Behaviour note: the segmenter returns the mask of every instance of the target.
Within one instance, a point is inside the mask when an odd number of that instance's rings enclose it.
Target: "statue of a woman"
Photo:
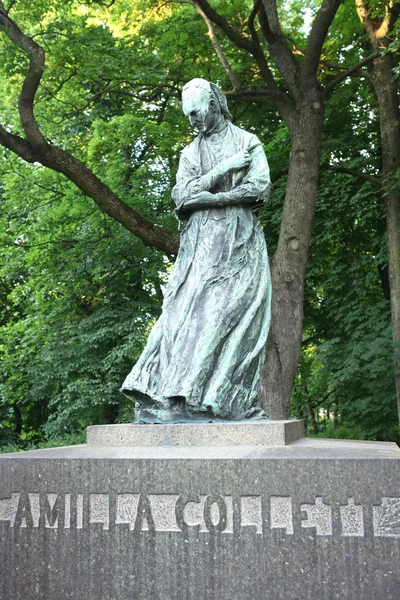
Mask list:
[[[231,124],[225,96],[216,85],[202,79],[194,79],[184,86],[182,96],[184,113],[200,134],[182,152],[176,183],[172,195],[177,207],[177,216],[187,223],[181,235],[180,249],[165,292],[162,314],[150,334],[145,350],[123,384],[122,392],[136,401],[136,422],[177,422],[198,419],[243,419],[265,416],[259,405],[258,388],[270,320],[271,286],[266,245],[262,229],[255,212],[268,196],[270,185],[268,164],[261,144],[256,136]]]

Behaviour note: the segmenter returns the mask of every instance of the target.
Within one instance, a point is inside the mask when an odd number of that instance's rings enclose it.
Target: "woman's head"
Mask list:
[[[183,88],[182,95],[183,111],[188,118],[192,126],[196,127],[199,131],[206,132],[214,128],[220,120],[231,119],[227,104],[226,98],[222,91],[214,84],[204,79],[197,78],[188,82]]]

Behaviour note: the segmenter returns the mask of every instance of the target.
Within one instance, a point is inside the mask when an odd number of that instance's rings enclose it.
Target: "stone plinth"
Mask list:
[[[87,428],[87,442],[89,446],[138,447],[148,447],[203,446],[207,447],[220,446],[284,446],[304,437],[304,428],[303,421],[297,420],[283,420],[281,421],[257,421],[218,423],[156,424],[129,424],[92,426]]]
[[[285,446],[238,445],[194,446],[110,446],[88,445],[4,455],[0,456],[0,600],[310,600],[398,600],[400,596],[400,452],[396,444],[302,439]]]

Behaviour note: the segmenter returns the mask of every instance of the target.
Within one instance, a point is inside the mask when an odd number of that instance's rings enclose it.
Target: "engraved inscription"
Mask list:
[[[396,497],[384,497],[380,506],[373,506],[373,518],[374,536],[383,536],[400,537],[400,498]]]
[[[137,511],[139,500],[139,494],[119,494],[117,496],[116,519],[115,524],[129,524],[129,529],[132,530],[134,529],[137,515]]]
[[[175,506],[179,495],[171,494],[160,494],[156,495],[149,495],[150,504],[156,531],[180,531],[176,520],[175,511]]]
[[[232,496],[224,496],[223,498],[225,503],[226,509],[226,526],[223,532],[224,534],[228,533],[232,534],[233,532],[233,500]]]
[[[242,496],[240,499],[241,509],[240,513],[241,517],[241,526],[255,528],[256,534],[262,534],[263,529],[262,526],[262,511],[261,496]]]
[[[17,509],[14,521],[14,527],[18,528],[32,527],[34,526],[29,499],[29,495],[25,492],[21,492],[18,496],[18,502]]]
[[[70,529],[71,527],[71,496],[69,493],[65,494],[64,505],[64,528],[66,529]]]
[[[322,497],[316,497],[315,504],[301,504],[301,510],[306,513],[306,519],[302,521],[301,526],[304,528],[316,528],[316,535],[332,535],[332,523],[331,506],[323,503]]]
[[[103,524],[103,529],[108,530],[109,528],[109,494],[90,494],[90,514],[89,523],[93,524],[95,523],[99,523]]]
[[[34,493],[29,493],[28,496],[29,499],[27,505],[27,509],[30,503],[32,523],[33,521],[33,527],[37,528],[39,525],[39,521],[41,514],[40,494]],[[42,509],[44,509],[44,502],[42,505]]]
[[[82,529],[83,527],[83,494],[77,494],[76,505],[76,523],[77,521],[76,528],[78,529]]]
[[[3,499],[0,499],[0,521],[9,521],[11,526],[14,527],[19,501],[20,495],[19,493],[12,493],[11,497]]]
[[[44,527],[47,528],[57,529],[59,525],[59,519],[61,511],[61,500],[58,494],[48,493],[50,494],[40,494],[40,517],[44,522]],[[31,504],[32,507],[32,501]]]
[[[292,501],[291,496],[271,496],[270,501],[270,523],[271,529],[277,528],[278,529],[285,529],[286,534],[293,534],[293,524]]]
[[[182,531],[187,532],[189,527],[197,531],[206,531],[206,529],[203,518],[204,510],[204,505],[206,497],[195,494],[191,495],[187,495],[181,494],[177,500],[175,508],[176,520],[179,527]]]
[[[205,500],[203,514],[205,523],[208,531],[221,533],[226,528],[227,518],[227,513],[224,499],[219,495],[208,495]]]
[[[40,512],[40,495],[37,493],[20,493],[17,511],[14,524],[15,527],[28,528],[36,528],[39,526]]]
[[[190,532],[199,533],[240,535],[246,531],[254,535],[268,535],[268,531],[278,529],[285,535],[294,535],[294,513],[302,517],[301,530],[314,529],[317,536],[332,536],[333,513],[341,528],[334,534],[346,537],[365,537],[365,518],[372,514],[374,536],[400,538],[400,497],[383,497],[380,506],[372,506],[372,511],[362,504],[356,504],[353,497],[349,497],[346,504],[329,504],[323,501],[322,496],[317,496],[314,503],[294,503],[292,496],[263,496],[259,495],[225,496],[217,494],[151,494],[123,493],[115,495],[115,505],[110,503],[110,495],[101,493],[81,494],[72,493],[58,494],[54,492],[21,492],[12,492],[10,497],[0,499],[0,524],[5,521],[11,528],[32,529],[82,529],[92,525],[100,526],[105,531],[110,531],[110,526],[125,526],[134,533],[149,532],[182,532],[186,535]],[[263,507],[269,505],[269,528],[264,524]]]
[[[61,521],[64,515],[64,503],[61,495],[53,493],[30,493],[23,492],[19,493],[12,493],[11,498],[0,499],[0,521],[9,521],[11,527],[24,528],[36,528],[41,527],[53,529],[59,529]]]
[[[202,532],[213,531],[218,531],[222,533],[233,533],[233,500],[231,496],[214,496],[198,495],[180,495],[177,500],[175,508],[176,520],[178,526],[182,531],[186,532],[190,530]]]
[[[363,509],[362,505],[356,505],[353,498],[349,498],[347,506],[340,506],[340,511],[342,534],[344,536],[364,536],[364,524]]]
[[[160,531],[167,530],[163,528],[166,518],[168,521],[168,505],[160,509],[160,503],[155,500],[154,495],[148,497],[142,494],[117,494],[116,518],[115,521],[116,525],[128,524],[131,531],[156,531],[156,525],[153,516],[151,504],[151,497],[157,506],[156,516],[160,527]]]
[[[135,524],[135,531],[155,531],[155,525],[153,517],[151,510],[151,506],[148,498],[145,494],[140,494],[137,512],[137,516]]]

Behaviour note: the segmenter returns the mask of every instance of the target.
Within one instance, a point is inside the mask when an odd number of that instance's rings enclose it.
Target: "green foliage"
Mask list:
[[[316,434],[312,434],[311,437],[324,438],[337,439],[360,440],[360,431],[358,426],[353,427],[345,426],[336,426],[336,428],[333,424],[329,423],[323,426],[321,432]]]
[[[385,216],[382,192],[378,186],[344,174],[322,171],[313,239],[307,277],[304,341],[302,354],[292,400],[292,412],[307,419],[311,432],[328,427],[330,437],[336,426],[339,436],[350,427],[360,439],[396,440],[397,411],[393,372],[393,345],[391,336],[390,307],[387,297],[388,290],[385,238]],[[359,119],[357,128],[350,124],[355,115],[347,114],[357,110],[356,104],[345,107],[341,103],[339,107],[332,105],[327,117],[334,117],[336,137],[341,141],[341,165],[373,174],[374,164],[372,150],[376,143],[376,133]],[[370,149],[359,156],[352,154],[357,147]],[[328,118],[326,128],[327,135],[331,136],[332,125]],[[334,143],[330,136],[325,145],[325,153]],[[341,112],[341,127],[336,120],[339,108]],[[333,416],[334,424],[328,425]]]
[[[82,442],[82,432],[88,424],[131,421],[134,406],[117,390],[141,352],[150,327],[161,311],[162,286],[171,265],[168,259],[150,250],[103,214],[65,178],[36,164],[29,165],[1,148],[0,152],[0,445],[13,449]],[[170,192],[175,178],[180,150],[192,139],[179,103],[181,85],[193,77],[204,76],[229,89],[230,83],[212,48],[204,22],[191,5],[144,0],[120,0],[112,4],[74,0],[29,0],[15,3],[11,12],[16,21],[46,49],[46,68],[34,110],[45,137],[83,160],[107,185],[136,210],[161,227],[177,232]],[[384,205],[380,188],[344,173],[321,170],[318,203],[306,285],[304,343],[292,400],[292,415],[307,418],[310,430],[326,428],[322,435],[394,440],[396,420],[386,263]],[[367,80],[357,77],[345,80],[327,101],[322,162],[377,176],[381,170],[377,111]],[[261,215],[271,258],[277,245],[289,161],[290,139],[287,127],[273,110],[263,105],[230,101],[234,122],[257,134],[264,143],[274,183],[272,195]],[[343,2],[325,42],[320,71],[321,81],[333,80],[345,65],[356,63],[365,56],[365,36],[351,2]],[[2,35],[0,39],[0,121],[17,134],[22,130],[14,108],[27,67],[27,57]],[[283,29],[301,63],[307,32],[321,2],[292,0],[278,3]],[[259,86],[261,76],[250,54],[237,49],[217,28],[219,42],[243,86]],[[253,3],[215,1],[213,5],[244,33]]]
[[[54,437],[81,431],[88,422],[117,421],[128,417],[134,408],[118,391],[121,382],[139,355],[148,331],[149,324],[160,312],[161,286],[167,264],[163,258],[143,245],[96,209],[67,182],[49,171],[18,164],[18,172],[13,172],[11,156],[4,169],[5,192],[2,202],[4,227],[0,276],[2,293],[6,301],[2,326],[2,391],[1,406],[4,416],[1,438],[7,442],[16,426],[15,412],[20,413],[25,440],[36,442],[48,436]]]
[[[59,437],[48,439],[47,441],[34,443],[30,442],[23,436],[18,442],[18,444],[14,443],[9,443],[2,446],[0,444],[0,453],[10,453],[31,450],[50,448],[71,446],[79,444],[84,444],[86,441],[86,436],[83,431],[78,434],[67,435],[63,437]]]

